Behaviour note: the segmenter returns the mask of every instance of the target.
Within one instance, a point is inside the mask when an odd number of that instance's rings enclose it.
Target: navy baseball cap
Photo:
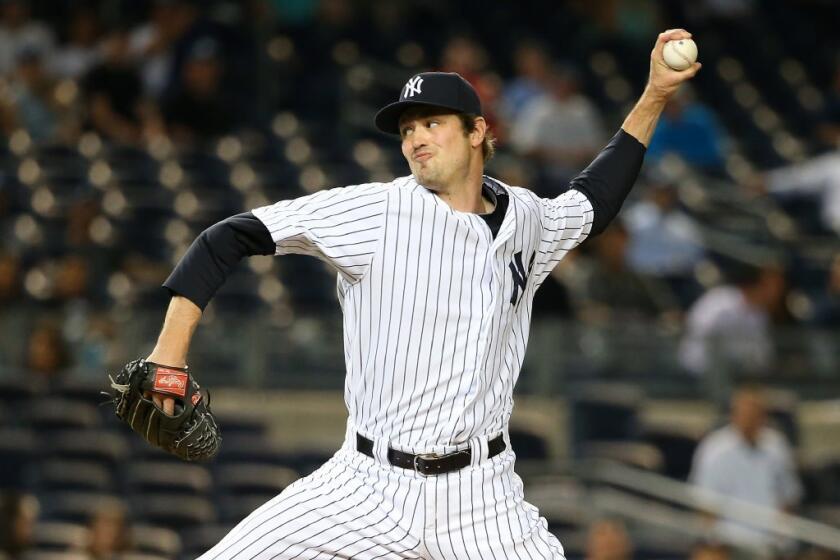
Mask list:
[[[375,115],[375,125],[381,131],[392,134],[399,134],[399,119],[403,112],[412,107],[420,106],[437,107],[451,110],[455,112],[483,116],[480,100],[475,90],[463,77],[456,73],[434,72],[424,72],[416,75],[409,79],[401,91],[399,100],[384,107]]]

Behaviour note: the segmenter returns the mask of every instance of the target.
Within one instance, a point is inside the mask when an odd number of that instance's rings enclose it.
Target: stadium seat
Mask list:
[[[290,468],[263,464],[236,464],[220,465],[216,471],[216,486],[220,492],[238,495],[259,494],[265,494],[276,495],[300,477],[299,473]]]
[[[87,544],[89,536],[89,531],[87,527],[78,524],[58,522],[40,522],[35,526],[34,533],[34,547],[41,551],[53,551],[78,550],[83,549]]]
[[[88,461],[53,459],[38,463],[38,485],[41,490],[49,492],[60,491],[75,491],[110,492],[116,490],[111,471],[101,463]]]
[[[197,464],[170,462],[160,463],[148,462],[129,463],[124,470],[126,486],[129,491],[139,494],[144,493],[160,493],[197,496],[206,494],[212,486],[212,480],[209,472],[205,467]]]
[[[694,453],[700,438],[699,434],[694,434],[672,428],[657,426],[645,426],[642,430],[641,439],[659,450],[663,461],[662,474],[680,480],[687,480],[690,472]]]
[[[234,463],[256,463],[270,465],[288,465],[288,455],[265,437],[250,435],[233,435],[226,438],[220,449],[217,459],[219,465]]]
[[[591,384],[572,392],[570,399],[573,446],[577,451],[584,443],[600,441],[631,441],[639,435],[638,418],[638,410],[643,398],[640,390],[634,386],[619,384]]]
[[[548,446],[545,440],[539,435],[522,429],[510,428],[509,431],[511,446],[516,454],[518,460],[544,460],[548,459]]]
[[[45,551],[35,550],[27,553],[26,558],[28,560],[90,560],[90,556],[86,552],[74,551]]]
[[[63,379],[56,387],[51,390],[53,394],[66,401],[98,406],[107,401],[107,397],[101,393],[110,390],[106,377],[104,373],[97,376],[97,379],[83,378],[69,376]],[[113,407],[108,408],[102,407],[109,415],[113,414]]]
[[[0,377],[0,402],[8,411],[24,410],[26,405],[37,393],[36,389],[32,386],[31,382],[22,375]]]
[[[27,418],[29,425],[38,432],[43,433],[75,429],[88,429],[96,427],[100,424],[100,417],[95,407],[87,404],[55,398],[45,398],[32,403]]]
[[[234,527],[234,523],[220,524],[211,523],[200,526],[189,528],[182,531],[181,534],[183,545],[182,560],[192,560],[207,551],[214,546]]]
[[[182,546],[180,537],[177,532],[170,529],[139,524],[135,524],[131,526],[131,539],[134,549],[139,553],[156,555],[168,558],[175,558],[180,553]]]
[[[216,509],[208,499],[192,496],[176,496],[165,494],[160,495],[152,494],[131,495],[130,505],[134,518],[149,524],[168,528],[178,531],[187,528],[213,522],[217,519]]]
[[[165,555],[151,554],[139,552],[127,552],[119,555],[119,560],[171,560],[172,556]]]
[[[215,414],[219,424],[224,430],[225,437],[232,436],[247,435],[262,437],[266,435],[268,427],[267,423],[264,419],[253,414],[241,413],[227,410],[229,411],[221,411]]]
[[[121,434],[102,430],[71,430],[53,434],[49,439],[50,447],[52,455],[60,458],[98,462],[107,466],[113,470],[122,465],[129,452],[129,448]]]
[[[266,494],[256,494],[240,495],[232,494],[220,496],[217,500],[219,516],[218,520],[222,523],[237,523],[261,506],[277,496],[273,493]]]
[[[42,501],[42,518],[46,520],[60,521],[81,524],[87,524],[94,514],[111,504],[122,506],[122,500],[116,495],[106,493],[73,491],[75,492],[50,492]]]
[[[33,471],[31,467],[42,454],[42,450],[39,445],[39,440],[32,430],[11,428],[1,428],[0,433],[0,488],[11,489],[18,489],[29,488],[33,483]]]
[[[600,441],[583,444],[581,457],[585,459],[602,459],[622,463],[634,467],[659,472],[663,470],[665,461],[660,451],[655,447],[646,443],[626,441],[619,441],[611,442]]]

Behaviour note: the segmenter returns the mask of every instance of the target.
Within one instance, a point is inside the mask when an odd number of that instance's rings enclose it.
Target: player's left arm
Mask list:
[[[617,214],[635,182],[642,165],[646,149],[649,144],[659,118],[666,104],[683,82],[693,77],[700,68],[700,62],[683,71],[673,70],[665,64],[662,53],[664,46],[668,41],[692,37],[690,33],[682,29],[673,29],[660,34],[651,53],[649,79],[644,91],[618,132],[588,167],[572,180],[570,187],[584,194],[592,205],[594,215],[590,236],[602,232]]]

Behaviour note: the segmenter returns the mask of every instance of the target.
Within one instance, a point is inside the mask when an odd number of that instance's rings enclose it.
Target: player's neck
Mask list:
[[[492,212],[493,204],[482,197],[483,169],[477,166],[460,180],[453,181],[444,188],[435,191],[437,195],[455,211],[482,214]]]

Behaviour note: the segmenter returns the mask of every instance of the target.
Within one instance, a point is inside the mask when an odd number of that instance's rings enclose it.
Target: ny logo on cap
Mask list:
[[[421,76],[415,76],[408,81],[405,86],[404,91],[403,98],[412,97],[416,94],[422,94],[421,87],[423,80]]]

